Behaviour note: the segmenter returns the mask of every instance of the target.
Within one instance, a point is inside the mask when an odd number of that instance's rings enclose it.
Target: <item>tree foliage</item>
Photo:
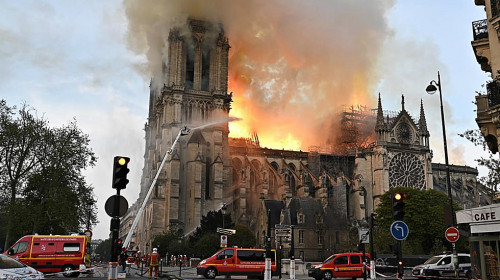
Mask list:
[[[193,257],[206,258],[212,255],[220,249],[220,234],[216,231],[218,227],[222,227],[222,212],[220,211],[209,211],[207,215],[202,217],[199,227],[187,239],[180,235],[178,231],[174,230],[155,236],[152,242],[152,246],[157,248],[159,253],[163,256],[167,254],[182,255],[187,255]],[[228,237],[228,246],[251,247],[255,246],[255,237],[248,227],[241,225],[233,225],[230,214],[224,214],[224,228],[236,229],[236,234]]]
[[[112,241],[111,243],[111,238],[107,238],[109,239],[104,240],[98,244],[94,252],[97,258],[97,260],[107,262],[105,261],[109,261],[111,257],[111,247]]]
[[[500,183],[500,160],[494,156],[488,148],[488,146],[482,134],[479,129],[468,130],[458,136],[463,137],[471,142],[477,146],[481,146],[484,150],[488,152],[488,158],[482,157],[475,159],[479,166],[485,166],[488,170],[488,175],[479,178],[479,182],[486,186],[491,192],[491,196],[495,192],[499,191],[498,187]]]
[[[24,103],[16,113],[16,106],[9,107],[4,100],[0,100],[0,210],[2,215],[7,218],[7,225],[4,225],[5,239],[5,247],[17,237],[27,234],[35,233],[46,234],[64,234],[81,231],[90,219],[93,225],[96,221],[96,208],[93,196],[93,188],[86,183],[82,173],[84,169],[95,165],[96,158],[93,152],[89,147],[90,138],[78,128],[75,120],[59,128],[51,128],[47,120],[37,116],[36,111]],[[89,216],[89,205],[93,205]]]
[[[374,237],[375,248],[378,253],[390,253],[389,245],[394,243],[394,239],[390,232],[390,226],[394,221],[392,217],[392,202],[391,198],[393,193],[398,192],[405,193],[405,215],[403,221],[409,226],[409,234],[407,239],[403,241],[403,254],[434,254],[442,252],[446,250],[451,250],[451,243],[445,239],[445,231],[448,227],[445,222],[445,208],[449,203],[448,197],[444,194],[434,190],[420,190],[412,188],[393,188],[380,197],[380,204],[376,211],[377,215],[376,222],[376,227]],[[462,237],[457,244],[459,250],[466,251],[467,238]],[[458,206],[454,203],[454,211],[459,210]]]

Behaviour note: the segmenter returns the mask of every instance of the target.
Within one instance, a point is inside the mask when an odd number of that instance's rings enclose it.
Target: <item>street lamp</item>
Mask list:
[[[227,209],[227,204],[225,203],[224,202],[221,209],[222,215],[222,226],[223,230],[225,228],[224,225],[224,219],[225,221],[224,217]]]
[[[445,121],[443,105],[442,98],[442,92],[441,87],[440,74],[438,70],[438,82],[432,80],[428,86],[427,85],[426,92],[432,96],[439,88],[440,104],[441,116],[443,136],[444,149],[446,172],[446,181],[450,211],[449,212],[451,224],[452,227],[455,227],[456,223],[455,221],[455,217],[453,209],[453,201],[451,188],[449,163],[448,156],[446,134]],[[455,243],[453,241],[452,243],[454,268],[455,272],[455,276],[457,276],[457,272],[458,260]]]
[[[91,226],[91,222],[92,208],[93,202],[89,202],[91,201],[87,202],[88,217],[87,222],[87,229],[90,230]]]

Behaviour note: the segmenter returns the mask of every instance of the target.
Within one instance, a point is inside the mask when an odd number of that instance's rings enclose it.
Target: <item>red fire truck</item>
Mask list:
[[[90,265],[90,255],[87,253],[90,246],[90,238],[84,235],[72,235],[68,236],[54,235],[29,235],[21,238],[11,247],[3,253],[8,255],[42,272],[47,273],[64,272],[64,276],[69,277],[75,277],[79,275],[79,271],[91,266]]]

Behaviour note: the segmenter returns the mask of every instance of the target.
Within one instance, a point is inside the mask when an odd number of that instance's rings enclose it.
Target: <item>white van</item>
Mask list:
[[[445,254],[434,256],[429,259],[423,264],[414,267],[412,271],[412,276],[422,278],[426,278],[426,276],[442,277],[447,276],[454,276],[453,266],[452,259],[452,254],[449,253]],[[458,253],[459,271],[459,276],[470,278],[470,271],[471,267],[470,258],[470,254],[462,253]]]

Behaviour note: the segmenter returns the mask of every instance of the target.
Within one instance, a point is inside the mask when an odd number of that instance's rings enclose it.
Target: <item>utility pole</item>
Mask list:
[[[370,216],[369,229],[369,233],[370,253],[370,277],[371,279],[375,279],[376,278],[375,271],[375,262],[374,260],[376,256],[375,255],[374,248],[373,235],[373,231],[375,220],[375,213],[371,213]]]

